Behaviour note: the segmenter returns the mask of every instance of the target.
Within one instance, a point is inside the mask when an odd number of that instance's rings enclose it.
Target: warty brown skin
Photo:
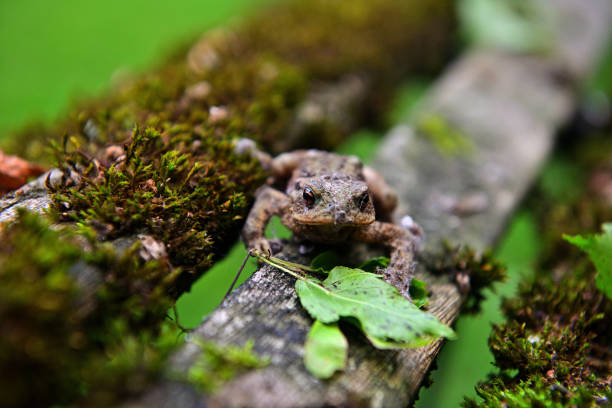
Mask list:
[[[270,184],[284,185],[285,193],[268,185],[263,186],[256,192],[256,199],[242,231],[242,238],[248,249],[258,250],[265,254],[271,254],[270,244],[264,235],[265,227],[272,216],[278,215],[285,226],[298,236],[313,242],[331,244],[353,241],[386,245],[390,250],[390,265],[382,272],[385,280],[397,287],[404,296],[409,297],[409,287],[413,274],[413,260],[417,242],[422,239],[422,230],[417,225],[409,231],[384,220],[390,219],[390,215],[397,203],[396,195],[379,174],[363,165],[356,156],[347,156],[316,150],[301,150],[282,154],[273,159],[260,151],[251,151],[273,175]]]

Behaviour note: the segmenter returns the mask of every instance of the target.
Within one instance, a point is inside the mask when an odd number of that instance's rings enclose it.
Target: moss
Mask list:
[[[426,258],[428,263],[427,268],[432,272],[436,274],[442,274],[451,276],[457,283],[461,291],[467,294],[467,298],[463,304],[462,311],[468,313],[476,313],[480,311],[480,303],[485,297],[483,293],[484,289],[491,288],[494,283],[505,280],[505,269],[500,263],[493,259],[492,253],[488,252],[478,255],[475,251],[468,247],[455,247],[445,242],[441,253]]]
[[[467,156],[473,154],[475,147],[472,141],[464,134],[459,130],[451,125],[446,118],[438,114],[430,113],[426,113],[420,115],[416,120],[416,128],[419,134],[426,138],[436,149],[442,156]]]
[[[4,406],[46,406],[54,404],[74,404],[90,406],[108,406],[120,396],[133,394],[158,374],[165,357],[177,339],[176,330],[161,326],[172,299],[163,291],[176,278],[158,261],[142,261],[138,255],[139,245],[130,246],[121,255],[105,244],[86,239],[72,229],[52,227],[43,217],[21,210],[16,223],[6,226],[0,239],[0,329],[4,335],[0,339],[0,381],[3,385],[2,399]]]
[[[510,390],[506,388],[504,381],[500,378],[495,378],[489,382],[486,387],[478,389],[478,394],[484,402],[479,403],[473,399],[467,400],[462,406],[469,408],[481,407],[486,408],[496,408],[500,407],[515,408],[553,408],[576,407],[594,407],[598,406],[611,398],[612,394],[609,390],[605,393],[599,394],[594,398],[592,394],[588,388],[580,385],[568,389],[560,384],[547,384],[539,378],[522,381],[514,388]]]
[[[200,349],[201,353],[188,371],[187,380],[200,390],[207,393],[213,393],[217,390],[225,383],[229,381],[238,375],[252,369],[265,367],[268,363],[267,360],[261,358],[253,352],[253,342],[249,341],[243,347],[227,346],[221,346],[209,341],[193,339]]]
[[[508,322],[494,327],[488,343],[500,371],[475,389],[482,400],[466,400],[464,406],[477,407],[507,406],[512,407],[535,406],[548,407],[567,406],[594,407],[610,400],[610,379],[612,375],[610,360],[611,329],[609,316],[612,312],[612,302],[595,288],[594,277],[597,271],[585,255],[562,239],[562,234],[566,232],[573,234],[598,230],[601,222],[612,218],[612,208],[606,187],[612,173],[609,158],[612,151],[612,144],[606,139],[593,137],[578,145],[568,146],[557,154],[584,171],[582,187],[560,201],[557,193],[564,189],[556,187],[552,196],[546,183],[539,183],[526,205],[536,216],[543,239],[543,254],[537,266],[535,281],[521,283],[517,298],[503,301],[503,310]]]
[[[240,222],[246,215],[255,189],[263,182],[264,174],[255,161],[234,156],[232,141],[212,140],[216,137],[202,135],[198,142],[193,141],[193,131],[177,127],[161,134],[153,128],[135,129],[127,144],[111,146],[99,161],[93,160],[77,146],[68,150],[58,148],[58,154],[64,161],[59,163],[66,177],[61,186],[53,189],[52,200],[60,221],[73,221],[95,228],[98,238],[108,240],[143,231],[164,243],[172,266],[182,268],[182,274],[173,293],[179,294],[197,277],[213,263],[215,253],[220,252],[235,235],[240,227]]]
[[[577,272],[575,276],[541,277],[532,284],[522,284],[517,298],[505,301],[502,307],[509,322],[495,326],[489,340],[490,348],[495,358],[495,365],[504,373],[515,372],[514,375],[497,376],[495,381],[491,380],[478,386],[477,393],[485,399],[481,406],[486,406],[497,398],[506,398],[506,393],[524,395],[527,387],[534,388],[529,392],[544,400],[555,401],[555,389],[567,389],[566,401],[579,390],[580,399],[589,402],[579,406],[595,406],[597,401],[609,391],[609,379],[612,374],[609,364],[610,329],[608,316],[612,313],[612,303],[594,287],[592,270],[586,268],[584,273]],[[470,406],[476,406],[473,400]]]
[[[588,381],[592,373],[599,375],[606,374],[587,362],[588,351],[597,334],[595,330],[606,312],[610,312],[609,305],[601,307],[603,297],[589,284],[570,279],[563,282],[553,283],[549,282],[537,283],[533,286],[525,285],[519,290],[522,296],[532,293],[531,297],[504,302],[504,310],[509,320],[507,324],[495,326],[489,342],[497,366],[502,369],[519,369],[519,376],[526,378],[534,373],[545,374],[548,381],[557,381],[571,387]]]

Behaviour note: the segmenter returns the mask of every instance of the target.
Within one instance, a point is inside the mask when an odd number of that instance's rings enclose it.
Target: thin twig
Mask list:
[[[252,253],[248,252],[239,269],[231,285],[228,290],[224,296],[223,301],[230,294],[234,287],[247,262]]]

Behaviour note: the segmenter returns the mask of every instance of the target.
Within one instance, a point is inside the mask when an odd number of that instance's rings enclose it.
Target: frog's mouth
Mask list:
[[[348,218],[346,215],[336,214],[332,217],[331,215],[314,219],[298,214],[293,214],[293,220],[294,222],[301,225],[320,226],[337,226],[356,227],[369,225],[376,220],[372,217],[366,215]]]

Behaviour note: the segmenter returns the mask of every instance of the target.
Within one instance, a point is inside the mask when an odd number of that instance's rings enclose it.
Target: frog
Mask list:
[[[332,245],[348,242],[361,242],[371,244],[381,244],[390,249],[390,261],[387,267],[381,271],[384,280],[395,286],[404,297],[410,298],[409,290],[415,267],[415,255],[424,238],[423,229],[413,221],[407,228],[391,223],[393,213],[398,203],[397,195],[380,174],[364,164],[355,156],[312,149],[298,150],[281,154],[273,158],[266,153],[256,149],[253,144],[246,143],[239,151],[248,150],[271,175],[267,182],[256,191],[254,203],[247,217],[241,233],[242,240],[249,251],[258,251],[269,257],[272,253],[272,245],[264,235],[265,227],[273,216],[278,216],[283,224],[299,239],[319,244]]]

